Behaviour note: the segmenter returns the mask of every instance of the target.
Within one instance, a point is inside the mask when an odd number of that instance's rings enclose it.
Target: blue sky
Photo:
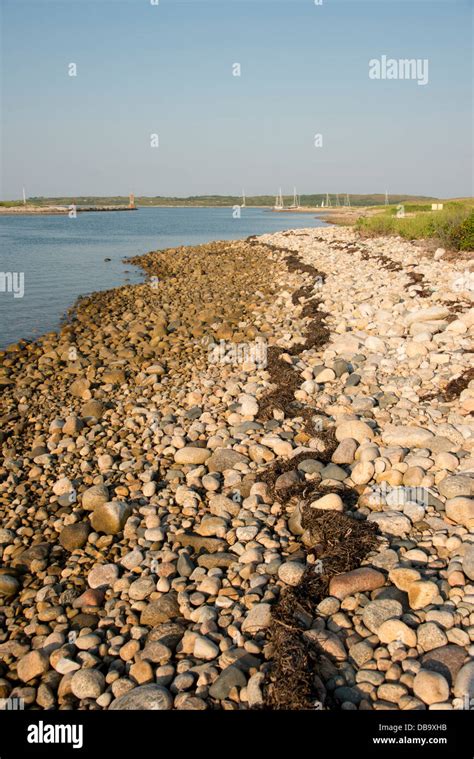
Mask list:
[[[0,188],[2,199],[19,197],[24,184],[29,195],[140,194],[182,195],[216,193],[276,193],[280,185],[289,194],[296,183],[299,192],[385,192],[457,196],[472,195],[472,1],[466,0],[324,0],[320,7],[311,0],[161,0],[156,7],[148,0],[2,0],[2,184]],[[370,80],[369,59],[382,57],[429,59],[429,82],[425,87],[412,80]],[[159,148],[150,147],[150,134],[159,134]],[[323,148],[314,147],[314,134],[323,134]],[[241,63],[241,77],[232,76],[232,64]],[[77,64],[77,77],[68,76],[68,64]]]

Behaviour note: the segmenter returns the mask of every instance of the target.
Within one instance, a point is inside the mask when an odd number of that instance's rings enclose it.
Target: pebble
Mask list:
[[[445,508],[447,517],[451,520],[456,523],[472,529],[474,525],[474,499],[461,496],[446,500]]]
[[[374,432],[370,426],[366,423],[361,421],[347,421],[349,422],[344,422],[337,426],[335,434],[336,438],[339,442],[349,438],[361,443],[365,442],[367,440],[372,440],[374,436]]]
[[[62,530],[59,537],[60,544],[68,551],[72,551],[83,548],[86,544],[91,530],[89,524],[82,522],[81,522],[70,525],[66,525]]]
[[[83,508],[89,511],[93,511],[96,507],[104,504],[109,501],[109,491],[107,486],[103,485],[96,485],[89,488],[82,493],[81,504]]]
[[[372,512],[368,517],[368,521],[376,523],[381,531],[386,534],[401,537],[406,536],[410,531],[412,526],[410,521],[407,516],[397,511],[388,511],[384,512]]]
[[[369,567],[361,567],[349,572],[337,575],[331,578],[329,585],[329,594],[339,599],[343,599],[347,596],[355,593],[374,590],[385,585],[385,578],[382,573]]]
[[[440,627],[433,622],[428,622],[420,625],[417,630],[417,637],[418,643],[422,649],[422,650],[426,652],[439,647],[446,645],[448,641],[446,635]]]
[[[398,588],[403,591],[407,591],[414,582],[421,580],[421,575],[419,571],[415,569],[404,567],[396,567],[389,570],[389,580]]]
[[[167,689],[162,686],[154,684],[146,684],[134,688],[112,702],[109,708],[112,710],[138,710],[142,711],[163,710],[170,710],[173,704],[173,700],[171,695]]]
[[[415,695],[424,703],[428,705],[444,702],[449,696],[449,685],[445,678],[440,674],[433,671],[421,669],[414,679],[413,688]]]
[[[197,465],[205,463],[210,456],[212,452],[205,448],[199,448],[190,446],[179,449],[175,454],[174,459],[177,464],[186,465]]]
[[[431,581],[417,580],[408,586],[408,599],[410,608],[416,610],[425,608],[434,602],[439,593],[438,585]]]
[[[21,681],[26,683],[44,674],[48,670],[49,664],[48,656],[40,650],[33,650],[28,653],[19,660],[17,666],[17,670],[18,676]]]
[[[399,642],[408,647],[415,647],[417,643],[417,633],[402,621],[398,619],[388,619],[380,625],[377,631],[377,635],[382,643],[391,643],[395,641]]]
[[[335,493],[329,493],[316,500],[311,502],[310,506],[312,508],[335,511],[339,512],[343,512],[344,508],[343,502],[340,496]]]
[[[246,616],[242,625],[242,631],[244,632],[255,633],[268,627],[271,621],[271,606],[267,603],[260,603],[253,606]]]
[[[130,505],[126,503],[118,501],[110,501],[96,507],[92,513],[91,522],[93,529],[97,532],[102,532],[108,535],[115,535],[121,532],[124,528],[127,520],[131,514],[132,509]]]
[[[376,633],[382,624],[389,619],[398,618],[402,615],[403,609],[401,603],[395,600],[376,600],[371,602],[364,607],[362,614],[362,619],[365,625],[371,632]]]
[[[105,685],[105,679],[102,673],[94,669],[82,669],[75,672],[72,676],[70,685],[72,693],[79,699],[88,699],[86,698],[96,699],[100,696],[104,689]]]
[[[216,658],[219,654],[219,647],[209,639],[201,636],[197,636],[195,640],[194,645],[193,653],[198,659],[211,660]]]
[[[305,565],[296,562],[288,561],[280,565],[278,569],[278,578],[287,585],[293,586],[297,586],[300,582],[305,571]]]
[[[9,597],[16,595],[20,588],[20,584],[17,578],[6,574],[0,574],[0,596]]]
[[[464,574],[470,579],[474,581],[474,543],[466,546],[463,557],[462,565]]]
[[[93,589],[110,586],[118,579],[119,573],[118,567],[114,564],[105,564],[103,565],[98,565],[89,572],[88,579],[89,587]]]
[[[466,475],[458,474],[457,475],[449,476],[443,479],[438,485],[439,492],[447,499],[450,500],[459,497],[467,497],[474,496],[474,478]]]
[[[468,696],[470,699],[474,697],[474,661],[470,661],[463,666],[459,671],[456,677],[454,685],[454,693],[456,697],[461,698]]]
[[[245,687],[247,684],[247,680],[244,673],[237,666],[229,666],[221,672],[221,673],[209,689],[209,694],[213,699],[220,700],[226,699],[234,688],[240,689]]]

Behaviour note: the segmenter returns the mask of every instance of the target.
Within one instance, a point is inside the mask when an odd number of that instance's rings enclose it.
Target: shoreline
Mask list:
[[[68,215],[73,209],[69,206],[41,206],[35,207],[31,206],[21,207],[23,206],[7,208],[0,206],[0,215],[20,216],[27,215]],[[106,212],[119,211],[137,211],[138,207],[118,206],[88,207],[73,206],[76,213]]]
[[[467,610],[474,594],[474,436],[473,431],[474,391],[469,340],[474,331],[474,299],[458,262],[436,258],[421,245],[390,238],[360,239],[347,227],[318,227],[165,250],[125,259],[144,270],[148,281],[81,297],[64,327],[23,346],[1,352],[3,483],[0,534],[0,607],[7,610],[0,660],[6,662],[0,694],[3,698],[28,685],[36,707],[197,709],[304,708],[399,710],[453,707],[473,669],[474,633]],[[288,650],[297,651],[299,663],[288,670]],[[345,553],[348,525],[355,541]]]

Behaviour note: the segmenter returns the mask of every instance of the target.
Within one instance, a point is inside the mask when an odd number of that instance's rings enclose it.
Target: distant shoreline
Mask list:
[[[73,206],[72,204],[69,206],[32,206],[0,207],[0,215],[22,216],[27,215],[31,216],[40,215],[65,215],[70,213],[74,209],[76,213],[108,212],[117,211],[135,211],[138,207],[118,206],[88,207]]]

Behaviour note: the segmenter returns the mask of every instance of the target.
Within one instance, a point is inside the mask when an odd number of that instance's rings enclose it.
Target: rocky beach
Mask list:
[[[147,282],[82,297],[60,333],[48,333],[34,343],[20,342],[1,351],[0,576],[0,699],[22,699],[26,709],[277,710],[445,710],[474,708],[474,371],[473,367],[474,295],[466,258],[396,238],[363,239],[347,226],[300,230],[150,253],[131,261],[145,270]]]

